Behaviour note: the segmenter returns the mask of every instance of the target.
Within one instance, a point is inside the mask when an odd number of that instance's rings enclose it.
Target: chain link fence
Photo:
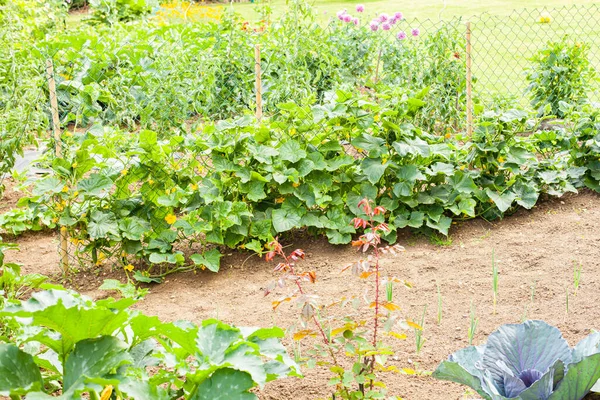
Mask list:
[[[249,149],[244,147],[249,125],[261,126],[253,135],[283,141],[294,140],[318,149],[336,142],[353,159],[362,157],[351,144],[352,132],[338,130],[335,118],[345,118],[341,109],[359,109],[354,133],[361,131],[360,118],[369,118],[366,103],[376,104],[384,99],[395,108],[408,107],[417,125],[437,135],[466,131],[470,101],[487,106],[507,97],[527,106],[525,71],[531,66],[530,58],[548,42],[567,35],[588,45],[590,63],[598,70],[600,64],[600,5],[566,7],[561,9],[516,11],[506,16],[481,15],[469,19],[471,47],[467,46],[467,20],[460,18],[444,21],[403,19],[396,15],[376,16],[367,24],[363,14],[341,14],[324,27],[304,8],[270,25],[268,20],[253,26],[233,18],[221,21],[225,28],[217,29],[195,24],[99,27],[77,36],[66,32],[39,48],[40,74],[49,78],[39,90],[49,100],[48,125],[22,128],[20,138],[35,130],[53,127],[56,153],[46,160],[54,172],[37,191],[39,211],[49,214],[47,224],[60,227],[62,268],[114,264],[136,273],[139,280],[159,279],[169,273],[194,269],[197,265],[212,269],[218,257],[209,250],[220,245],[236,246],[253,228],[260,239],[260,226],[241,223],[256,216],[243,207],[244,202],[264,199],[262,178],[246,176],[243,164],[232,163],[233,153],[258,152],[268,158],[269,148]],[[245,188],[243,196],[233,192],[226,179],[235,180]],[[156,265],[152,275],[142,275],[139,262]],[[599,84],[595,81],[589,99],[598,100]],[[202,179],[218,172],[221,182]],[[467,61],[471,60],[472,81],[467,74]],[[221,136],[212,134],[222,131],[234,133]]]

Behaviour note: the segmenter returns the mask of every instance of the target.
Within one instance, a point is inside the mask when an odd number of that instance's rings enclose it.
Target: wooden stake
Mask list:
[[[471,23],[466,21],[466,84],[467,120],[467,135],[470,137],[473,133],[473,108],[472,85],[472,57],[471,34]]]
[[[62,157],[62,150],[61,133],[57,99],[53,68],[53,63],[51,59],[47,59],[47,75],[52,118],[52,127],[55,144],[55,149],[56,157],[58,158]],[[60,266],[65,276],[69,270],[68,261],[68,236],[67,227],[61,226],[59,231],[60,251]]]
[[[261,60],[260,47],[257,43],[255,46],[255,80],[256,102],[256,117],[259,122],[262,118],[263,114],[262,103],[262,94],[261,71]]]
[[[374,83],[377,83],[379,78],[379,72],[381,57],[382,53],[382,49],[381,47],[378,53],[378,56],[376,65],[376,69]]]

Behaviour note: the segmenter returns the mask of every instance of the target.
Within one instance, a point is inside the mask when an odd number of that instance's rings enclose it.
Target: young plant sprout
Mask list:
[[[395,331],[394,328],[407,326],[420,331],[421,326],[408,320],[401,320],[393,313],[401,308],[393,302],[393,284],[401,282],[407,287],[412,287],[409,283],[394,277],[382,277],[380,259],[385,254],[396,255],[405,249],[399,245],[383,246],[380,238],[391,231],[386,222],[377,222],[387,211],[381,206],[373,206],[371,200],[363,199],[357,204],[364,217],[353,218],[354,229],[363,229],[363,234],[351,243],[365,256],[358,261],[345,266],[342,271],[350,270],[353,274],[371,283],[374,293],[371,299],[365,294],[366,306],[372,310],[370,319],[365,321],[354,312],[341,318],[330,316],[327,311],[332,306],[359,303],[360,296],[354,296],[351,302],[345,298],[326,306],[320,302],[320,297],[306,289],[305,285],[316,281],[317,277],[314,271],[301,271],[295,264],[305,258],[305,252],[298,248],[287,255],[277,238],[267,245],[266,261],[272,261],[278,256],[282,261],[275,266],[274,271],[280,274],[279,278],[267,286],[265,295],[290,286],[290,292],[272,303],[274,309],[284,302],[295,301],[298,305],[302,329],[294,333],[294,340],[298,341],[308,337],[315,337],[319,339],[310,355],[321,365],[327,366],[333,375],[329,381],[335,386],[333,398],[350,399],[380,398],[372,396],[385,396],[386,390],[378,375],[384,368],[387,357],[393,353],[389,345],[385,344],[384,338],[389,337],[403,340],[407,335]],[[349,365],[340,361],[342,357],[349,357],[353,362]],[[385,285],[385,298],[382,296]]]

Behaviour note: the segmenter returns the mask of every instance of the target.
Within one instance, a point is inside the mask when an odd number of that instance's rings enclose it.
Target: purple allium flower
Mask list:
[[[394,17],[392,18],[387,22],[391,25],[395,25],[396,24],[398,20]]]
[[[346,14],[346,10],[341,10],[336,13],[338,19],[343,20],[344,15]]]
[[[412,36],[416,37],[420,35],[420,30],[417,28],[413,28],[411,32],[412,34]]]
[[[343,17],[343,21],[348,23],[352,21],[352,16],[348,14],[345,14]]]
[[[355,25],[359,25],[359,18],[355,17],[352,19],[352,23]]]
[[[365,6],[361,4],[358,4],[356,7],[356,11],[360,13],[364,12],[365,8]]]
[[[399,21],[403,19],[403,13],[401,12],[396,12],[394,15],[394,20],[395,18],[398,22]]]
[[[370,22],[370,29],[373,31],[377,31],[379,27],[379,25],[378,21],[374,20]]]
[[[382,24],[382,29],[385,31],[387,31],[391,29],[391,25],[387,22]]]
[[[402,31],[397,34],[397,39],[400,40],[405,40],[407,38],[407,34],[403,31]]]
[[[383,23],[384,22],[388,21],[389,20],[389,16],[387,14],[383,13],[379,16],[379,21]]]

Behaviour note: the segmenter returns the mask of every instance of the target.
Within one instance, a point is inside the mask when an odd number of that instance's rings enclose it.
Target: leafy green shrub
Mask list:
[[[527,321],[522,324],[512,324],[504,325],[490,335],[487,343],[481,346],[471,346],[453,354],[437,368],[433,376],[439,379],[448,380],[469,386],[485,399],[505,399],[582,400],[590,390],[600,391],[600,387],[594,386],[600,377],[600,333],[594,333],[581,340],[575,347],[571,349],[559,330],[542,321]]]
[[[557,42],[550,42],[532,58],[533,66],[528,72],[526,79],[530,82],[527,91],[532,99],[532,105],[538,112],[538,116],[551,115],[563,118],[564,114],[560,107],[560,101],[577,104],[583,102],[586,98],[586,94],[594,77],[595,73],[588,60],[588,47],[585,43],[574,42],[566,36]]]
[[[29,398],[50,398],[49,394],[60,392],[66,398],[79,398],[82,393],[89,393],[91,399],[108,398],[114,392],[120,399],[186,399],[190,400],[211,399],[217,394],[225,398],[259,399],[250,390],[280,377],[299,376],[299,370],[280,342],[285,332],[278,328],[236,328],[213,319],[203,321],[200,327],[187,322],[162,323],[156,318],[128,309],[136,300],[126,297],[118,301],[111,298],[95,302],[77,293],[60,289],[51,289],[35,293],[26,301],[9,301],[0,312],[0,316],[10,321],[17,329],[6,344],[0,344],[0,395],[25,396]]]
[[[158,0],[89,0],[90,9],[92,15],[89,21],[96,23],[105,23],[112,24],[123,21],[124,22],[136,20],[148,15],[159,5]]]
[[[107,258],[117,260],[139,280],[162,279],[166,274],[200,267],[218,271],[220,254],[214,246],[241,247],[258,252],[276,236],[297,228],[308,228],[310,233],[326,235],[332,244],[349,243],[356,230],[348,223],[360,213],[355,204],[364,197],[389,210],[391,231],[384,238],[395,242],[396,229],[409,227],[448,234],[452,221],[478,217],[497,219],[519,207],[532,208],[542,193],[556,197],[584,186],[586,173],[593,165],[593,149],[578,161],[568,152],[580,144],[570,142],[565,131],[541,132],[525,137],[516,134],[533,125],[524,111],[484,112],[471,138],[429,135],[408,122],[415,111],[413,97],[396,98],[389,106],[341,90],[325,105],[279,104],[280,112],[275,119],[264,118],[260,125],[251,117],[200,124],[190,133],[181,132],[164,137],[153,131],[127,132],[115,128],[96,126],[84,133],[78,133],[66,138],[64,157],[51,161],[52,174],[36,182],[29,197],[23,198],[19,204],[32,210],[36,223],[65,225],[75,246],[73,254],[94,265]]]

